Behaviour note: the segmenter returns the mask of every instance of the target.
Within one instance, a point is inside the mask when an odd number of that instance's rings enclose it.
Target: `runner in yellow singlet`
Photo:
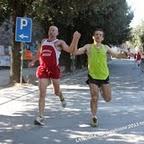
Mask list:
[[[101,90],[101,93],[105,101],[108,102],[111,100],[111,88],[109,82],[109,70],[107,64],[107,53],[111,54],[113,57],[120,58],[127,58],[127,53],[123,52],[119,53],[113,52],[111,48],[106,45],[102,44],[102,42],[104,39],[104,33],[102,29],[98,29],[94,31],[93,37],[94,43],[92,44],[87,44],[80,48],[75,50],[74,54],[76,55],[80,55],[86,53],[88,57],[88,77],[87,84],[89,85],[90,89],[91,98],[90,103],[91,112],[92,116],[91,121],[91,126],[96,127],[98,124],[97,116],[96,115],[97,109],[97,105],[99,94],[99,90]]]

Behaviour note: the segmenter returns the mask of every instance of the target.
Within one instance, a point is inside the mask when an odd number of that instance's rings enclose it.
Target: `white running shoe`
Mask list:
[[[90,123],[92,127],[97,127],[98,125],[98,121],[96,117],[92,117],[91,122],[92,123]]]
[[[59,97],[63,108],[67,107],[66,106],[66,102],[65,99],[63,95],[60,95]]]
[[[35,118],[37,119],[34,120],[34,124],[37,125],[44,126],[45,125],[44,122],[44,118],[39,116]]]
[[[66,106],[66,102],[64,98],[63,100],[61,100],[62,107],[65,108]]]

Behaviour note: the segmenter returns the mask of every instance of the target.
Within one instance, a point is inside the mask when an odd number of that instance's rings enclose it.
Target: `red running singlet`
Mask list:
[[[60,77],[60,72],[59,61],[60,53],[61,53],[60,49],[57,49],[54,44],[58,39],[57,39],[53,41],[49,42],[48,39],[44,39],[46,40],[43,40],[41,48],[40,55],[39,59],[40,65],[37,70],[36,74],[38,78],[48,78],[59,79]]]

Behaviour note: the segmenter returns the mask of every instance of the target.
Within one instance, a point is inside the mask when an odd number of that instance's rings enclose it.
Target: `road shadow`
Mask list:
[[[64,95],[67,102],[67,107],[63,109],[59,100],[58,97],[54,96],[51,85],[48,87],[47,92],[46,102],[45,121],[46,125],[42,127],[37,126],[33,125],[33,121],[37,114],[38,92],[36,87],[32,87],[28,86],[23,89],[15,90],[24,95],[20,96],[17,96],[15,100],[11,99],[8,103],[4,103],[0,105],[1,111],[0,118],[1,116],[0,125],[0,143],[13,144],[33,144],[31,143],[40,144],[73,144],[77,143],[90,144],[116,144],[114,143],[123,144],[144,144],[144,134],[143,130],[144,122],[143,118],[144,116],[143,112],[144,110],[143,104],[144,100],[143,95],[143,85],[138,82],[143,80],[141,78],[133,77],[136,74],[131,71],[132,66],[134,65],[130,62],[122,61],[115,61],[110,64],[111,78],[113,97],[112,101],[109,103],[105,103],[101,96],[99,100],[98,112],[99,126],[95,128],[90,127],[90,110],[89,105],[90,97],[88,85],[86,85],[85,81],[87,78],[87,72],[85,71],[69,76],[61,81],[61,86]],[[5,93],[8,99],[14,96],[14,91],[9,94],[9,92]]]

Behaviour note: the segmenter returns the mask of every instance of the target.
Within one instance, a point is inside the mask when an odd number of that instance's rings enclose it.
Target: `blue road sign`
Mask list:
[[[15,41],[20,42],[31,42],[32,32],[32,19],[31,18],[23,17],[17,17],[16,20],[16,26],[15,37]]]

